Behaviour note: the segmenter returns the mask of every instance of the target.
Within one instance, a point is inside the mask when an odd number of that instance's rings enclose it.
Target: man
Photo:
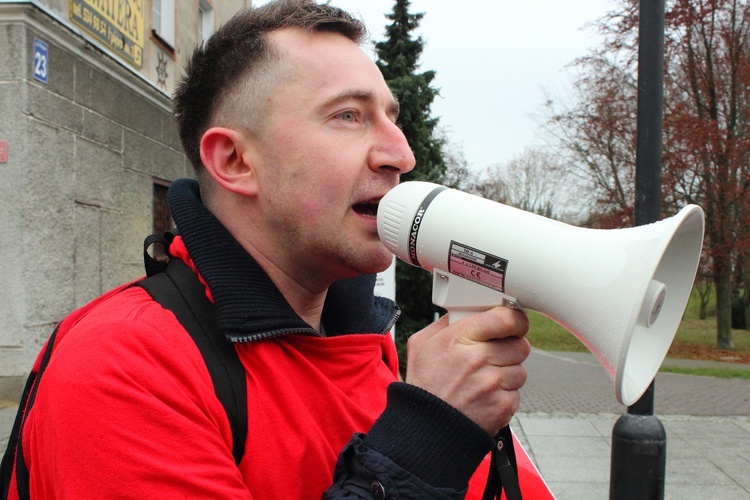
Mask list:
[[[445,317],[412,337],[409,344],[406,382],[396,382],[396,353],[388,332],[398,314],[394,305],[373,299],[371,275],[386,268],[393,257],[379,241],[376,228],[377,203],[416,162],[397,123],[398,105],[373,61],[359,48],[366,34],[360,23],[341,10],[309,0],[281,0],[238,14],[193,54],[174,100],[182,143],[200,181],[177,181],[170,191],[170,206],[180,235],[169,247],[170,258],[182,259],[199,275],[215,305],[219,329],[233,342],[247,376],[248,430],[244,459],[236,466],[232,456],[232,433],[199,352],[178,321],[138,287],[123,287],[105,297],[59,337],[25,424],[23,441],[32,498],[353,498],[462,498],[475,471],[494,444],[493,436],[509,422],[519,403],[518,391],[527,376],[521,364],[529,352],[525,314],[501,307],[449,325]]]

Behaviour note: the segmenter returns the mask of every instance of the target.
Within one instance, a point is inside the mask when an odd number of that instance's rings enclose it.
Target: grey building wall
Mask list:
[[[168,89],[160,88],[149,77],[150,67],[139,71],[129,68],[66,21],[65,16],[36,2],[0,3],[0,141],[7,142],[7,161],[0,164],[0,333],[0,399],[17,400],[28,372],[44,341],[66,314],[107,290],[143,274],[142,241],[152,230],[153,180],[170,181],[193,173],[183,154],[170,113]],[[43,83],[33,77],[34,38],[44,41],[49,47],[48,83]],[[176,73],[190,47],[179,47],[170,61],[168,87],[173,87]],[[198,34],[180,34],[181,43],[194,45]],[[144,60],[155,61],[154,49],[144,54]],[[247,2],[236,1],[230,6],[233,11]],[[178,9],[184,9],[188,2],[178,2]],[[218,18],[227,19],[226,9]]]

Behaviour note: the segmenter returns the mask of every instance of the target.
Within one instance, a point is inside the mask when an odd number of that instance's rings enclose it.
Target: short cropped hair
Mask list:
[[[342,9],[312,0],[273,0],[259,7],[243,10],[235,15],[205,42],[197,47],[188,60],[184,74],[173,97],[173,113],[176,119],[183,149],[200,179],[203,173],[203,166],[200,156],[200,144],[202,136],[211,126],[240,126],[251,130],[263,122],[264,97],[287,74],[279,52],[266,37],[269,32],[284,28],[297,28],[311,32],[333,32],[341,34],[359,45],[367,39],[367,30],[361,21]]]

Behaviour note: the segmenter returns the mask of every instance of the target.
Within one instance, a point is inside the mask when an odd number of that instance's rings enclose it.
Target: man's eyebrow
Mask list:
[[[328,99],[320,106],[320,109],[326,109],[349,100],[359,101],[370,104],[376,101],[375,95],[373,92],[362,90],[348,90],[339,93]],[[396,118],[399,116],[400,106],[397,100],[392,96],[387,106],[386,112]]]

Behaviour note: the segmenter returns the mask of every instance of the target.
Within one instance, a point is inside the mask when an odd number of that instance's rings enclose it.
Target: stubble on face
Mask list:
[[[393,99],[377,67],[358,46],[344,37],[328,33],[305,33],[281,30],[271,35],[286,68],[283,81],[270,92],[265,103],[266,115],[260,131],[256,136],[261,151],[256,163],[261,189],[259,204],[268,257],[278,267],[304,280],[329,284],[337,279],[382,271],[392,262],[392,255],[382,244],[373,228],[374,214],[357,213],[353,207],[380,197],[398,182],[398,173],[372,168],[368,160],[369,151],[377,141],[363,124],[359,133],[331,120],[328,112],[320,114],[321,105],[339,95],[372,96],[372,102],[363,103],[361,98],[345,99],[341,109],[365,107],[368,113],[392,114]]]

